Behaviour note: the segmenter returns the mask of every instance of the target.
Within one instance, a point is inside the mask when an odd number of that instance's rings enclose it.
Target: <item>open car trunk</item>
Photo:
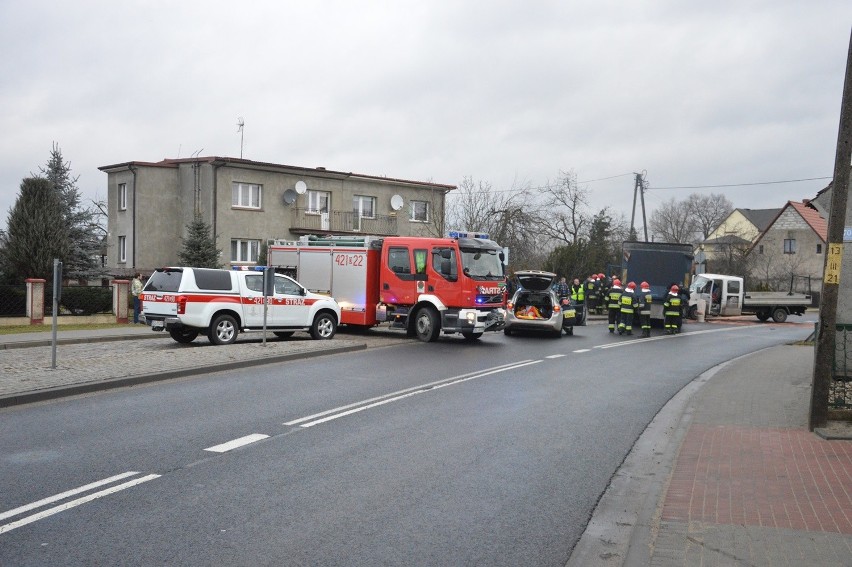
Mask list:
[[[545,320],[550,319],[553,313],[553,308],[551,296],[548,292],[523,292],[518,295],[516,303],[514,307],[514,314],[518,319],[537,320]]]

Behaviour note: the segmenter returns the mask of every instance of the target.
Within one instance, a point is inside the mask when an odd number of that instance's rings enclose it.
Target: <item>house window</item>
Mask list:
[[[232,185],[232,207],[259,209],[261,208],[261,185],[235,182]]]
[[[816,254],[822,254],[822,244],[820,243],[819,242],[816,246]]]
[[[119,183],[118,186],[118,208],[123,211],[127,209],[127,183]]]
[[[375,197],[355,195],[353,201],[353,212],[357,218],[375,218]]]
[[[758,246],[758,252],[759,254],[763,254],[764,252],[764,244],[763,246],[762,244]]]
[[[311,190],[307,192],[307,211],[305,212],[316,214],[329,212],[331,194],[328,192]]]
[[[123,236],[118,236],[118,261],[123,263],[127,261],[127,237],[122,235]]]
[[[260,240],[249,240],[235,239],[231,241],[231,262],[257,263],[260,244]]]
[[[426,201],[410,201],[410,220],[414,222],[429,222],[429,203]]]
[[[796,254],[796,239],[784,239],[784,254]]]

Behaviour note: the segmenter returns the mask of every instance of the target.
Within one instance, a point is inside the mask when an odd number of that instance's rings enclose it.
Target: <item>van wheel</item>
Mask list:
[[[183,328],[177,329],[172,329],[168,331],[172,339],[179,343],[183,344],[187,344],[192,342],[198,336],[199,332],[195,329]]]
[[[294,333],[294,331],[277,331],[273,333],[276,337],[281,338],[287,338],[291,337]]]
[[[235,319],[230,315],[223,314],[215,318],[211,325],[208,336],[210,342],[215,345],[224,345],[233,344],[236,340],[238,332],[238,327]]]
[[[787,313],[785,309],[781,308],[777,308],[773,311],[772,316],[773,320],[777,323],[782,323],[786,321],[787,317]]]
[[[418,339],[424,342],[434,342],[438,337],[440,329],[440,324],[437,311],[431,307],[424,307],[417,312],[414,323],[415,332]]]
[[[320,312],[315,318],[311,327],[310,332],[313,339],[320,340],[327,340],[333,338],[336,332],[337,325],[335,317],[329,313],[325,312]]]

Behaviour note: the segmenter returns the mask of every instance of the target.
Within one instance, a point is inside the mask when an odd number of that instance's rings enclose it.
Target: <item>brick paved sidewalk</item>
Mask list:
[[[655,538],[651,543],[651,566],[716,565],[829,565],[852,566],[852,441],[827,441],[806,430],[813,360],[813,347],[782,346],[757,353],[726,367],[704,385],[689,403],[694,416],[682,443],[660,508]]]

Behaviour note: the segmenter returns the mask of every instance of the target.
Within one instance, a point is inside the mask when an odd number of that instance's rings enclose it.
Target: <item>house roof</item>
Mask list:
[[[723,245],[746,246],[750,245],[751,241],[733,234],[729,234],[724,236],[703,241],[702,244],[711,246],[718,245]]]
[[[134,166],[176,168],[181,164],[190,163],[209,163],[215,165],[226,165],[234,167],[288,169],[319,176],[339,176],[350,177],[395,183],[411,184],[439,188],[447,191],[456,189],[456,185],[442,184],[431,182],[423,182],[389,177],[330,170],[323,167],[312,168],[255,161],[239,158],[212,156],[194,158],[164,159],[158,162],[132,161],[98,167],[100,171],[123,170]]]
[[[827,242],[827,221],[815,210],[807,206],[805,202],[788,201],[786,205],[782,208],[778,212],[766,228],[755,240],[752,246],[753,249],[784,212],[788,208],[793,208],[819,237],[825,242]]]
[[[755,209],[739,208],[738,211],[744,216],[756,227],[758,231],[762,232],[768,228],[770,224],[778,215],[783,210],[778,208],[766,209]]]

